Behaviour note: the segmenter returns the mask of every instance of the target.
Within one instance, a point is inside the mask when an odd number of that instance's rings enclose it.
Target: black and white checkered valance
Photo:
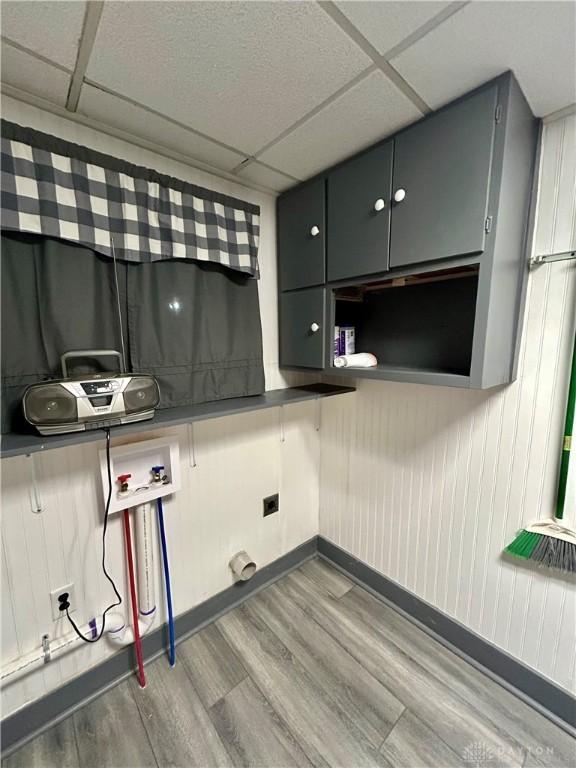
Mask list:
[[[36,131],[2,121],[2,176],[1,212],[3,229],[41,234],[79,243],[107,256],[112,256],[112,244],[118,259],[141,262],[180,258],[211,262],[258,277],[259,207],[254,205],[142,168]]]

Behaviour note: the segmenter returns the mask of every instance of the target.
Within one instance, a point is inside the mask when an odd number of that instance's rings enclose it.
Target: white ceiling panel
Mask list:
[[[514,71],[532,108],[539,117],[559,109],[576,100],[576,48],[575,44],[576,4],[570,1],[532,2],[494,2],[486,1],[470,3],[409,48],[392,60],[392,64],[419,94],[433,107],[437,107],[508,69]]]
[[[298,183],[298,182],[281,173],[271,169],[257,162],[253,161],[243,168],[237,174],[238,178],[244,181],[250,182],[277,192],[281,192]]]
[[[316,3],[306,2],[106,2],[87,73],[88,78],[184,123],[248,154],[252,154],[371,64],[369,59]]]
[[[3,44],[1,52],[1,68],[2,82],[40,96],[61,106],[65,106],[70,80],[70,75],[60,69],[51,66],[7,44]]]
[[[28,0],[16,2],[12,0],[4,0],[1,5],[2,17],[2,35],[72,70],[75,66],[79,39],[81,34],[85,10],[85,2],[68,1]]]
[[[358,0],[339,0],[336,5],[373,46],[382,54],[390,50],[450,4],[450,2],[438,2],[431,0],[374,0],[370,1]]]
[[[78,111],[82,114],[98,120],[159,144],[218,168],[228,171],[235,167],[244,159],[244,155],[232,151],[141,108],[116,96],[84,83],[81,93]]]
[[[381,72],[375,71],[297,129],[261,155],[261,160],[298,178],[306,178],[384,137],[401,127],[418,119],[422,114]]]

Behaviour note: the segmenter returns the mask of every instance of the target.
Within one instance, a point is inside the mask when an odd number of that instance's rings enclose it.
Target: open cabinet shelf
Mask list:
[[[392,378],[402,381],[416,381],[469,387],[475,322],[479,272],[478,265],[472,265],[341,287],[331,289],[332,317],[332,339],[335,326],[354,326],[356,352],[370,352],[376,356],[379,365],[374,368],[335,368],[331,359],[332,371],[338,375],[374,378]]]

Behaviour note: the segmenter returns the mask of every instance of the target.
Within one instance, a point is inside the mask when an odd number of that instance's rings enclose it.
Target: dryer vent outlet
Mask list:
[[[248,581],[254,574],[257,568],[256,564],[248,554],[244,551],[239,552],[233,556],[229,563],[229,567],[231,568],[235,581]]]

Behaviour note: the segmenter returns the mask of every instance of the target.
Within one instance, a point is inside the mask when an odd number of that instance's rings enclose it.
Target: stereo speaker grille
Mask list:
[[[132,378],[124,392],[124,401],[125,411],[127,414],[141,411],[156,408],[159,402],[159,388],[154,378],[150,376],[140,376]]]
[[[77,421],[77,404],[76,397],[59,384],[46,384],[32,387],[24,395],[24,409],[27,420],[33,424],[62,424]]]

